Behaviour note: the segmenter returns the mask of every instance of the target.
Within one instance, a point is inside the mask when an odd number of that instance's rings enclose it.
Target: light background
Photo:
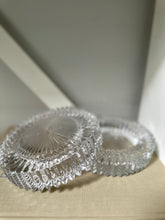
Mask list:
[[[68,96],[76,105],[85,108],[98,114],[113,115],[127,117],[131,119],[136,119],[138,112],[144,75],[152,21],[152,17],[154,6],[154,1],[150,0],[102,0],[56,0],[52,1],[38,0],[17,0],[13,1],[9,0],[0,0],[1,22],[16,40],[41,67],[46,73]],[[1,83],[6,80],[3,73],[0,73]],[[8,79],[8,84],[9,92],[11,92],[10,85],[11,81]],[[0,101],[2,106],[6,97]],[[28,110],[24,109],[26,117]],[[20,99],[20,104],[24,98]],[[40,109],[40,105],[36,108]]]

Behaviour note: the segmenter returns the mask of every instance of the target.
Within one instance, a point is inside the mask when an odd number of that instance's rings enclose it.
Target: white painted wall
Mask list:
[[[45,104],[43,104],[35,94],[28,88],[27,88],[25,84],[23,84],[21,80],[17,78],[17,77],[7,65],[0,59],[0,134],[2,134],[9,126],[17,124],[28,117],[29,117],[38,112],[41,112],[48,109]]]
[[[142,98],[139,116],[139,121],[151,130],[156,137],[158,144],[158,153],[159,157],[165,166],[165,0],[157,0],[156,2],[154,18],[150,47],[147,65],[145,81]]]
[[[0,56],[1,60],[7,64],[10,68],[18,77],[20,79],[27,85],[43,103],[50,108],[53,108],[65,106],[71,106],[72,104],[71,102],[59,89],[47,76],[34,62],[26,53],[13,39],[5,30],[5,29],[0,26]]]
[[[41,111],[43,111],[49,108],[55,108],[65,106],[71,106],[72,104],[70,101],[58,88],[46,75],[33,61],[23,50],[10,36],[0,25],[0,134],[6,130],[9,126],[17,124],[28,117]]]
[[[99,114],[107,115],[114,115],[126,117],[133,119],[137,118],[143,82],[151,23],[152,23],[153,0],[34,0],[0,0],[0,20],[13,36],[48,75],[77,105]]]

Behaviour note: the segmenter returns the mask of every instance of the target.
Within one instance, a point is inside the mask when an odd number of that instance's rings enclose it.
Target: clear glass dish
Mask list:
[[[152,155],[155,149],[156,144],[154,138],[150,132],[140,124],[136,122],[129,121],[120,119],[101,119],[100,124],[103,137],[103,142],[102,147],[98,150],[97,155],[97,159],[95,164],[93,168],[93,172],[101,175],[103,174],[107,176],[120,176],[132,174],[137,172],[141,170],[146,167],[149,163],[152,157]]]
[[[41,114],[39,114],[24,122],[18,126],[7,136],[0,149],[0,165],[6,175],[10,181],[21,188],[37,190],[43,190],[44,188],[51,189],[52,186],[57,187],[61,184],[66,184],[69,180],[73,180],[76,175],[80,175],[83,170],[89,171],[95,159],[96,151],[102,145],[102,136],[100,131],[99,122],[95,116],[83,110],[79,110],[75,108],[61,108],[56,110],[51,110]]]

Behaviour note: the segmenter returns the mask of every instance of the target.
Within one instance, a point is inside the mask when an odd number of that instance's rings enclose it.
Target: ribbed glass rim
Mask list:
[[[89,171],[91,168],[95,159],[96,152],[100,147],[102,143],[102,137],[100,129],[99,122],[96,117],[92,114],[84,110],[79,109],[72,107],[66,107],[64,108],[59,108],[55,110],[49,110],[43,113],[38,114],[25,121],[19,125],[12,131],[7,136],[0,148],[0,165],[4,172],[6,174],[10,181],[21,188],[29,189],[30,188],[34,190],[38,189],[42,191],[45,187],[49,189],[53,186],[57,187],[61,184],[66,184],[69,179],[71,180],[74,179],[75,175],[80,175],[83,170]],[[25,155],[19,154],[17,147],[14,147],[18,142],[19,137],[25,132],[28,127],[34,124],[38,121],[51,116],[56,116],[72,118],[76,122],[77,126],[77,130],[69,141],[65,143],[65,151],[61,151],[59,155],[52,156],[48,158],[43,159],[43,158]],[[60,172],[56,169],[60,167]],[[26,170],[26,164],[29,167]],[[24,166],[22,166],[23,160],[24,162]],[[36,177],[37,181],[34,181]],[[45,178],[40,178],[42,176]]]
[[[132,147],[121,149],[111,149],[111,147],[106,149],[103,147],[104,143],[104,137],[103,139],[103,144],[97,153],[97,159],[94,167],[93,168],[93,173],[103,174],[107,176],[120,176],[132,174],[141,170],[146,167],[149,163],[151,159],[156,146],[156,142],[151,132],[147,130],[144,126],[137,122],[119,118],[100,118],[100,124],[102,135],[104,136],[104,132],[109,133],[110,136],[116,135],[127,138],[132,144]],[[108,143],[111,145],[111,142]]]

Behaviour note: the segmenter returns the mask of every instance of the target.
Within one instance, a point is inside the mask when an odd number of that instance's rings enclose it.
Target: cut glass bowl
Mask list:
[[[51,110],[41,114],[39,114],[24,122],[13,130],[6,138],[0,148],[0,165],[6,175],[10,181],[21,188],[37,190],[43,190],[44,188],[51,189],[51,187],[59,187],[60,184],[66,184],[69,180],[73,180],[76,175],[81,175],[82,170],[90,170],[95,159],[96,152],[100,147],[102,143],[102,136],[100,131],[99,122],[95,116],[83,110],[79,110],[75,108],[60,108],[56,110]]]
[[[93,167],[93,172],[101,175],[103,174],[107,176],[120,176],[132,174],[137,172],[141,170],[146,167],[149,163],[152,157],[156,145],[155,140],[150,132],[140,124],[136,122],[129,121],[120,119],[102,119],[100,122],[101,129],[103,137],[103,141],[102,148],[98,149],[96,162]]]

